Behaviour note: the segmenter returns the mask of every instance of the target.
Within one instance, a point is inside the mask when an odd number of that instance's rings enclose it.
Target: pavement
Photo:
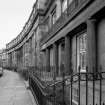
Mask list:
[[[31,92],[28,88],[27,90],[27,82],[23,79],[22,78],[18,73],[6,70],[4,70],[4,73],[2,77],[0,77],[0,105],[37,105]]]

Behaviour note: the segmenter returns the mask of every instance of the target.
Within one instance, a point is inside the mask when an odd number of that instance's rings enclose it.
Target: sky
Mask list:
[[[8,43],[19,34],[22,30],[29,17],[32,10],[33,5],[35,2],[35,0],[0,0],[0,49],[5,48],[6,48],[6,44]]]

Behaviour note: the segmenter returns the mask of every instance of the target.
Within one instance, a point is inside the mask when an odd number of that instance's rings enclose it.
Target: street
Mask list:
[[[14,72],[5,70],[3,75],[4,76],[0,77],[0,105],[36,105],[35,100],[34,102],[34,98],[30,90],[28,88],[27,90],[26,83],[21,77],[20,75],[19,77],[19,74]]]

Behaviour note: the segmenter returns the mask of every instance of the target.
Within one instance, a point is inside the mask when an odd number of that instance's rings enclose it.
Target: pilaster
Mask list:
[[[88,20],[87,21],[87,63],[89,72],[94,72],[95,69],[96,71],[96,25],[95,27],[96,20],[94,19],[90,19]]]

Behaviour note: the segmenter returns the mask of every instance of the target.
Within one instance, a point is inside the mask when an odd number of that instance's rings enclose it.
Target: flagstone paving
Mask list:
[[[19,76],[19,74],[15,72],[4,70],[4,73],[2,77],[0,77],[0,105],[37,105],[31,92],[28,88],[27,90],[27,87],[25,83],[27,82],[23,81],[25,80],[20,77],[22,76]]]

